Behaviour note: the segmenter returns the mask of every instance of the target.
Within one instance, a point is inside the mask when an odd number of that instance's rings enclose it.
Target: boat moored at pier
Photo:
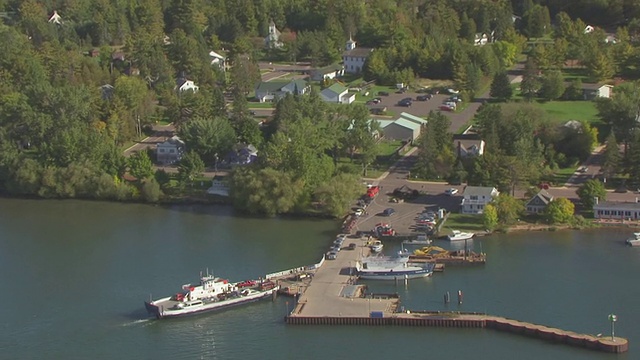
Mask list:
[[[409,264],[408,257],[404,257],[385,258],[387,257],[379,258],[373,257],[364,259],[356,263],[356,268],[357,274],[360,279],[375,280],[398,280],[419,278],[431,276],[435,265],[431,263],[419,264]]]
[[[632,237],[628,238],[625,242],[627,245],[634,247],[640,246],[640,232],[635,232]]]
[[[473,238],[475,234],[474,233],[470,233],[462,232],[458,230],[452,230],[452,234],[446,238],[450,241],[457,241],[468,240]]]
[[[274,282],[267,280],[261,281],[249,280],[237,283],[231,283],[227,280],[208,274],[200,278],[200,285],[194,286],[190,284],[183,285],[181,291],[172,296],[145,302],[145,307],[149,313],[155,315],[158,319],[163,318],[176,317],[217,310],[272,297],[277,292],[278,287]]]

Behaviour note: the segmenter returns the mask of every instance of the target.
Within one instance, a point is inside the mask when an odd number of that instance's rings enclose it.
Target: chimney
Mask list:
[[[594,204],[596,204],[596,206],[599,202],[599,198],[598,197],[594,197]]]
[[[638,203],[639,203],[639,198],[637,197],[635,197],[635,202]]]

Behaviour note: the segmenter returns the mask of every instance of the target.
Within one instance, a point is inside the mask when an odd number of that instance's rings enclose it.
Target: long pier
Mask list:
[[[398,313],[388,316],[376,317],[373,313],[368,317],[354,317],[300,316],[292,314],[285,317],[285,323],[293,325],[343,325],[396,326],[435,327],[462,328],[484,328],[512,333],[562,344],[613,353],[623,353],[628,351],[628,340],[620,337],[600,337],[572,332],[550,327],[489,315],[474,313],[444,312],[413,312],[409,311],[405,313]]]
[[[266,278],[281,282],[293,275],[304,272],[313,274],[303,282],[296,282],[302,286],[295,287],[296,303],[284,319],[287,324],[296,325],[350,325],[435,327],[484,328],[507,332],[573,346],[613,353],[622,353],[628,351],[628,340],[620,337],[598,337],[510,319],[478,313],[423,311],[400,311],[400,298],[395,294],[371,294],[366,292],[366,286],[357,284],[354,269],[356,261],[371,254],[365,237],[350,236],[344,243],[356,243],[356,250],[342,249],[335,260],[322,260],[317,264],[267,275]]]

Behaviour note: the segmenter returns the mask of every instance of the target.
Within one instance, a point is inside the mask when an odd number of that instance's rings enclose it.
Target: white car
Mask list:
[[[357,216],[362,216],[364,214],[364,210],[359,208],[360,209],[355,210],[354,214]]]
[[[454,188],[450,188],[446,190],[445,189],[445,194],[451,196],[452,196],[458,193],[458,189]]]

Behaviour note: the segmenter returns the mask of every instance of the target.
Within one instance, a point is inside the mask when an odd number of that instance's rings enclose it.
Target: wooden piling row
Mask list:
[[[369,326],[403,326],[426,327],[471,328],[487,328],[521,335],[573,346],[613,353],[623,353],[628,351],[628,340],[623,338],[598,337],[566,331],[559,329],[499,317],[487,316],[481,316],[474,314],[455,314],[451,317],[443,316],[438,312],[425,312],[410,314],[400,314],[384,317],[334,317],[330,316],[316,317],[290,315],[285,317],[285,323],[292,325],[346,325]]]

